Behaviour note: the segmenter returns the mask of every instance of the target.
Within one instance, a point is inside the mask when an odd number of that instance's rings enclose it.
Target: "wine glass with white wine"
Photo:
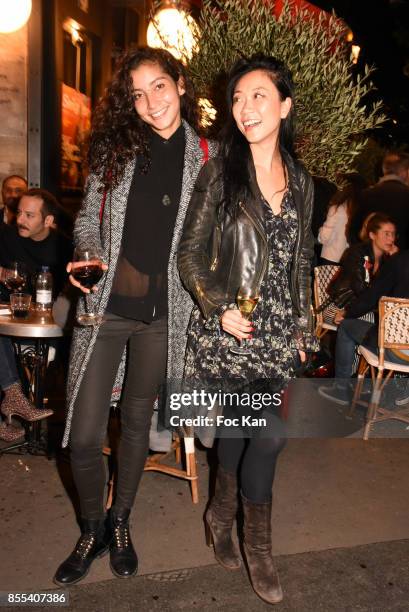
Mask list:
[[[253,312],[259,300],[259,292],[253,288],[242,284],[238,290],[236,300],[238,307],[242,315],[245,319],[250,320]],[[229,348],[231,352],[238,355],[250,355],[252,350],[244,345],[248,342],[244,338],[242,341],[238,340],[238,346]]]

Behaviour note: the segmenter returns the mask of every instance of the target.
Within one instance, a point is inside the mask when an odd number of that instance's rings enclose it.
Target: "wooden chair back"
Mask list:
[[[336,310],[336,308],[332,302],[328,293],[328,287],[331,282],[341,267],[337,265],[323,265],[314,268],[314,310],[316,318],[316,332],[319,337],[321,330],[327,326],[333,327],[333,320]],[[328,304],[327,306],[323,308],[324,304]]]

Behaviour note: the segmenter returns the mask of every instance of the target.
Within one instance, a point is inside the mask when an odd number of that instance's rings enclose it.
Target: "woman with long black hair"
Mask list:
[[[197,301],[189,327],[185,377],[202,381],[232,381],[234,388],[255,389],[283,388],[307,350],[315,347],[310,318],[310,263],[313,253],[313,241],[310,229],[314,186],[309,175],[295,157],[293,143],[293,86],[290,73],[281,61],[261,54],[251,58],[238,60],[230,73],[227,90],[229,112],[219,157],[208,162],[199,175],[188,211],[180,244],[178,261],[182,279]],[[239,486],[244,513],[244,548],[253,588],[263,600],[274,604],[282,599],[282,592],[271,554],[271,524],[272,488],[277,458],[285,443],[274,409],[266,408],[257,412],[259,417],[265,418],[266,424],[250,432],[245,425],[232,435],[223,426],[219,432],[218,455],[219,461],[215,494],[206,513],[207,528],[219,563],[230,570],[240,567],[241,561],[232,541],[232,527],[237,511]],[[258,300],[251,322],[242,315],[236,304],[238,292],[250,286],[253,299]],[[245,342],[250,354],[237,351],[237,340]],[[245,408],[239,405],[233,408],[237,415]]]
[[[87,295],[88,307],[104,318],[93,327],[76,328],[73,339],[68,386],[68,413],[64,444],[70,443],[72,470],[80,501],[82,534],[70,556],[60,565],[54,579],[58,585],[74,584],[85,576],[93,560],[110,550],[110,567],[117,577],[129,577],[137,572],[137,557],[129,534],[129,518],[148,451],[148,436],[155,397],[166,375],[181,378],[188,322],[193,303],[188,293],[183,289],[176,266],[176,252],[187,208],[197,175],[214,146],[198,136],[198,109],[192,85],[182,64],[166,51],[142,47],[123,56],[113,79],[96,111],[91,135],[89,155],[90,175],[84,202],[75,226],[75,247],[100,249],[106,272],[95,292]],[[111,403],[121,389],[121,437],[118,454],[118,472],[116,496],[109,521],[105,520],[103,499],[105,480],[105,469],[102,453]],[[72,282],[88,293],[71,275]],[[80,262],[68,266],[69,273]]]

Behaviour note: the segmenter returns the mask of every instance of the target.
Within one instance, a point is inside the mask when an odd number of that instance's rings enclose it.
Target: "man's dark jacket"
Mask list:
[[[49,266],[53,276],[53,280],[54,294],[57,295],[62,289],[67,279],[67,275],[65,269],[68,262],[72,257],[72,243],[57,231],[51,230],[47,238],[41,241],[35,241],[30,238],[24,238],[19,235],[16,227],[4,224],[2,221],[0,224],[0,266],[8,268],[14,260],[23,263],[26,267],[29,277],[29,288],[32,290],[33,281],[34,277],[38,272],[42,266]]]

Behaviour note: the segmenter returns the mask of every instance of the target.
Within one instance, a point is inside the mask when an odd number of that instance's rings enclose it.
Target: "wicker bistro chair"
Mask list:
[[[357,348],[360,355],[360,362],[358,368],[358,377],[351,408],[351,412],[357,403],[368,406],[366,422],[364,430],[363,439],[368,440],[372,425],[378,422],[393,419],[409,423],[409,407],[393,410],[379,405],[383,389],[395,372],[409,373],[409,365],[395,363],[385,359],[385,349],[409,350],[409,299],[386,297],[382,297],[379,302],[379,326],[378,337],[379,357],[376,353],[361,345]],[[370,369],[373,386],[370,403],[359,401],[365,375]]]
[[[316,334],[318,338],[322,338],[328,331],[337,331],[339,327],[332,322],[338,309],[331,299],[327,291],[329,285],[341,267],[337,265],[322,265],[314,268],[314,312],[316,319]],[[372,323],[375,322],[374,313],[370,312],[359,318]],[[360,356],[356,354],[352,367],[351,375],[355,374],[357,370]]]
[[[322,338],[329,330],[337,331],[337,327],[333,322],[337,308],[331,301],[327,291],[328,286],[341,267],[337,265],[323,265],[314,268],[314,308],[316,319],[316,329],[315,333],[318,338]]]
[[[187,435],[183,436],[184,458],[184,463],[182,457],[182,446],[181,439],[183,439],[174,433],[170,450],[167,452],[161,452],[155,453],[147,457],[143,471],[155,471],[188,481],[191,489],[192,503],[197,504],[199,500],[198,481],[198,477],[195,450],[194,438]],[[114,486],[114,471],[111,465],[107,494],[106,509],[110,508],[113,502]],[[103,449],[104,456],[112,457],[112,448],[106,445]],[[170,465],[166,462],[172,458],[174,452],[175,465]]]

